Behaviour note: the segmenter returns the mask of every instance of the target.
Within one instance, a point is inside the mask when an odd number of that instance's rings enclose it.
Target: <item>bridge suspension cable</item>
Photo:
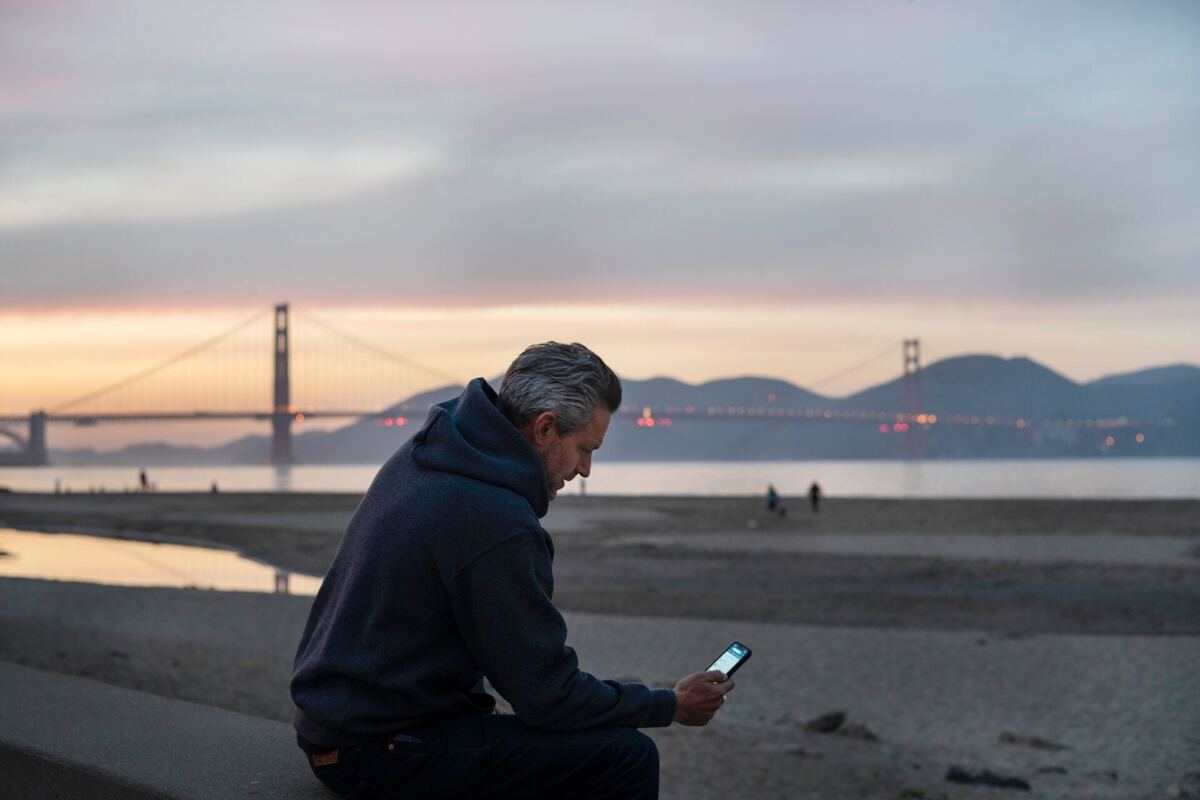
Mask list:
[[[49,414],[78,417],[86,423],[90,418],[120,416],[254,416],[276,412],[271,389],[277,332],[271,337],[271,309],[256,312],[225,331],[138,372],[53,406]],[[424,365],[352,333],[313,314],[295,310],[291,335],[291,398],[287,406],[299,413],[346,415],[365,414],[386,410],[436,383],[459,385],[462,380],[446,371]]]
[[[360,349],[405,368],[419,372],[433,378],[457,385],[463,383],[461,378],[440,370],[419,363],[348,332],[308,312],[298,309],[293,312],[298,319],[308,322],[325,331]]]
[[[893,357],[896,349],[894,345],[890,345],[874,355],[863,360],[824,377],[817,381],[807,383],[805,387],[811,390],[853,373],[888,357]]]
[[[101,398],[128,387],[133,384],[153,376],[230,338],[254,324],[261,321],[270,311],[261,309],[248,318],[222,333],[138,373],[61,404],[51,409],[51,413],[61,413]]]

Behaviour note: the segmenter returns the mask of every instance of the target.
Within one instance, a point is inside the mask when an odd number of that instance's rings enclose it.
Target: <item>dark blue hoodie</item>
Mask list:
[[[311,743],[332,748],[359,743],[426,719],[493,711],[494,699],[480,690],[483,675],[508,700],[521,721],[538,728],[567,730],[606,725],[642,727],[670,725],[675,709],[674,692],[598,679],[580,670],[561,615],[553,603],[552,540],[539,521],[549,507],[548,481],[540,458],[520,432],[495,406],[496,392],[482,379],[475,379],[457,399],[433,407],[423,428],[382,467],[350,522],[312,608],[299,648],[291,687],[297,732]]]

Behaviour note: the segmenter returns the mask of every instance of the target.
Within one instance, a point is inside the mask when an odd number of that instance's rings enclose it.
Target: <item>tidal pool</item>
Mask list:
[[[69,581],[121,586],[186,588],[228,591],[275,593],[310,596],[315,595],[321,583],[320,577],[287,571],[249,558],[233,550],[184,544],[111,538],[81,534],[32,532],[0,528],[0,577]]]

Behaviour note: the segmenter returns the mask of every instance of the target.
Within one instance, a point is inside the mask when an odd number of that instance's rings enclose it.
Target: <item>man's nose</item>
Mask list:
[[[585,478],[590,476],[591,457],[589,453],[581,459],[577,465],[576,470],[577,474]]]

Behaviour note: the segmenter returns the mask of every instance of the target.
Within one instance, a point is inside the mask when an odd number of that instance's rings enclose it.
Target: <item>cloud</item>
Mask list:
[[[100,4],[9,6],[0,11],[0,263],[21,267],[5,277],[4,307],[72,302],[273,297],[282,285],[315,299],[415,302],[466,296],[476,302],[657,296],[675,298],[940,298],[1077,299],[1158,297],[1199,290],[1200,112],[1191,89],[1200,61],[1193,35],[1200,14],[1187,2],[1134,10],[1118,3],[944,5],[881,0],[864,8],[802,9],[783,3],[602,5],[581,11],[543,3],[508,3],[488,10],[370,4],[346,8],[296,2],[189,6],[134,2],[119,16]]]
[[[0,229],[81,223],[140,222],[240,215],[278,208],[330,203],[385,185],[397,183],[434,167],[437,156],[414,148],[373,149],[369,148],[320,149],[276,144],[232,150],[200,150],[65,171],[42,171],[26,168],[24,179],[11,177],[0,199]]]

